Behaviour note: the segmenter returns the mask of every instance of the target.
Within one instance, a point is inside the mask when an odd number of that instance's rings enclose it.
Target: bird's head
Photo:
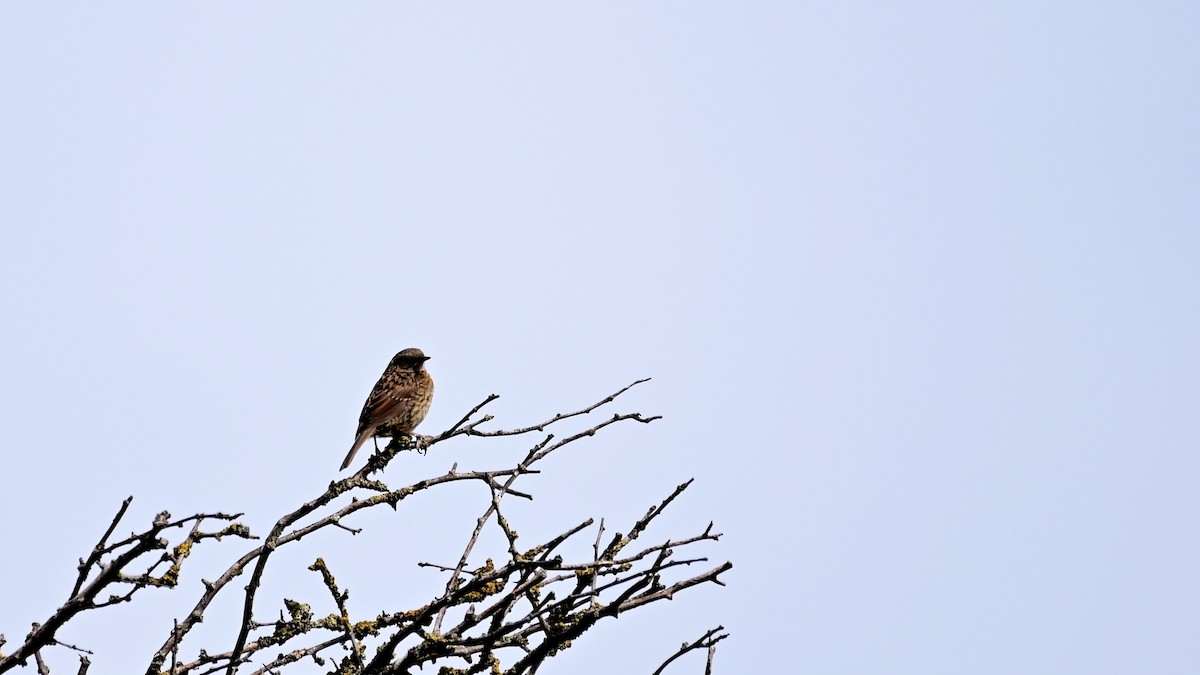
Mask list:
[[[395,355],[391,363],[392,366],[403,368],[415,371],[420,371],[423,367],[424,362],[430,359],[419,348],[406,348]]]

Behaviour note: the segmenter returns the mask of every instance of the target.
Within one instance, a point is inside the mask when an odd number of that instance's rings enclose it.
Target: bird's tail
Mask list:
[[[377,427],[371,426],[364,430],[358,437],[346,456],[339,470],[345,470],[350,464],[361,447],[373,434]]]

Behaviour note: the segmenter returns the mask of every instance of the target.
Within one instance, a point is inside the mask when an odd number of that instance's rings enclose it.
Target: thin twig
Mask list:
[[[724,630],[724,626],[718,626],[705,633],[699,638],[691,643],[685,643],[672,655],[668,658],[656,669],[652,675],[661,675],[669,664],[691,651],[705,648],[708,652],[708,660],[709,668],[705,671],[710,673],[712,657],[716,643],[728,637],[728,632],[713,638],[717,634]]]

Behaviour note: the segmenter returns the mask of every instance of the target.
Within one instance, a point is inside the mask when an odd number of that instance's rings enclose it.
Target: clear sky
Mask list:
[[[128,531],[160,512],[241,511],[258,532],[336,477],[365,395],[394,351],[416,345],[429,353],[439,392],[422,432],[439,432],[493,391],[500,425],[523,425],[594,400],[639,377],[654,377],[621,408],[666,416],[662,422],[616,430],[562,456],[529,486],[541,500],[515,524],[531,539],[593,516],[628,524],[687,477],[697,479],[652,538],[694,533],[711,519],[727,537],[704,553],[735,564],[726,588],[704,587],[597,628],[546,670],[563,673],[649,672],[681,643],[720,623],[733,634],[717,651],[717,672],[1062,674],[1200,673],[1200,188],[1200,5],[1181,2],[1002,2],[998,3],[279,3],[0,4],[0,297],[3,303],[0,370],[0,629],[13,643],[64,600],[75,569],[124,497],[135,495]],[[332,532],[275,562],[270,590],[317,602],[324,597],[306,566],[324,554],[365,615],[396,599],[427,600],[442,578],[413,562],[454,560],[486,496],[467,490],[362,520],[363,536]],[[201,548],[181,588],[87,617],[59,637],[95,651],[91,674],[138,672],[208,576],[246,548],[237,541]],[[524,446],[458,441],[396,460],[387,481],[513,463]],[[194,646],[228,645],[229,623],[217,609]],[[74,655],[53,653],[54,672],[74,672]],[[668,672],[703,672],[695,656]]]

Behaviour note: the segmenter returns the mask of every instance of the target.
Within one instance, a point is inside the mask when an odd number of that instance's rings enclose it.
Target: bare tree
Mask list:
[[[584,520],[533,546],[523,546],[501,510],[505,498],[532,500],[532,495],[514,487],[520,477],[539,472],[538,463],[557,450],[625,422],[651,423],[659,417],[626,412],[601,417],[598,412],[644,379],[577,411],[557,414],[537,425],[505,430],[481,429],[493,417],[480,412],[498,396],[489,396],[449,429],[436,436],[395,438],[352,476],[331,483],[324,492],[279,519],[262,543],[233,562],[215,581],[206,581],[193,609],[164,629],[165,639],[147,663],[146,674],[275,673],[307,659],[336,673],[411,673],[427,665],[440,667],[439,673],[534,673],[549,658],[561,653],[598,621],[637,609],[702,584],[724,585],[719,576],[733,566],[728,562],[709,567],[706,557],[680,557],[677,552],[720,537],[710,523],[702,531],[636,548],[632,546],[662,512],[690,486],[691,479],[679,485],[623,532],[608,532],[603,521]],[[320,617],[310,605],[283,598],[279,621],[256,621],[258,593],[273,553],[329,526],[357,533],[341,521],[357,511],[387,505],[396,510],[413,494],[460,481],[482,481],[490,495],[455,565],[420,564],[446,573],[445,586],[423,606],[365,617],[352,616],[349,595],[320,556],[307,568],[321,576],[332,610]],[[41,623],[36,623],[14,652],[0,655],[0,674],[34,659],[40,673],[50,673],[41,652],[54,646],[80,652],[79,674],[87,672],[90,652],[57,640],[58,630],[83,613],[131,601],[143,588],[176,588],[181,567],[196,545],[225,538],[258,540],[238,519],[242,514],[201,513],[175,520],[165,511],[147,529],[115,542],[111,541],[130,504],[127,498],[90,554],[79,562],[77,580],[66,602]],[[447,473],[395,489],[374,478],[401,450],[425,450],[457,436],[492,438],[536,434],[537,439],[514,467],[493,471],[458,471],[456,466]],[[230,631],[230,646],[221,650],[194,648],[187,639],[217,596],[241,594],[242,618]],[[675,652],[654,671],[656,675],[690,651],[706,650],[709,673],[716,644],[727,636],[720,625]],[[477,552],[480,537],[489,526],[502,534],[507,549],[482,557]],[[569,560],[562,552],[564,543],[582,536],[592,531],[591,554]],[[593,420],[588,427],[559,439],[546,430],[574,418]],[[244,587],[231,582],[249,572]],[[174,532],[181,534],[173,546],[166,537]]]

